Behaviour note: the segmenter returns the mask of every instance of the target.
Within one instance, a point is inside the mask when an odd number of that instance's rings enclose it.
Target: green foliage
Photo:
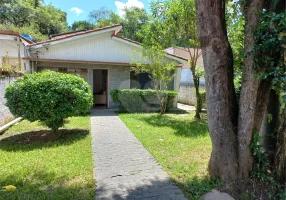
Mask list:
[[[94,28],[94,24],[91,23],[87,21],[83,20],[84,21],[75,21],[70,28],[70,29],[74,31],[81,30],[92,30]]]
[[[142,9],[137,7],[125,8],[124,10],[125,14],[121,17],[117,14],[107,8],[103,7],[102,8],[95,10],[91,11],[89,14],[88,18],[90,22],[90,23],[94,25],[94,27],[102,27],[109,26],[115,24],[123,23],[123,28],[119,33],[119,35],[124,37],[135,41],[142,42],[142,38],[141,37],[137,35],[145,24],[149,21],[149,17],[147,14],[145,9]]]
[[[41,73],[27,74],[9,86],[6,90],[5,96],[7,100],[7,105],[14,116],[22,117],[32,122],[38,120],[42,122],[52,130],[57,131],[59,127],[63,126],[65,122],[64,120],[69,117],[78,115],[87,112],[90,108],[92,104],[92,94],[89,85],[81,78],[71,75],[49,71],[45,71]]]
[[[0,30],[9,30],[27,34],[29,34],[33,37],[35,41],[43,40],[48,38],[48,35],[53,34],[64,32],[68,29],[67,28],[66,13],[58,9],[51,5],[44,5],[41,1],[23,0],[3,0],[4,2],[0,4]]]
[[[157,98],[158,95],[167,97],[167,101],[166,104],[169,105],[176,96],[178,92],[163,90],[155,90],[147,89],[149,90],[133,89],[115,89],[111,91],[111,95],[113,102],[118,103],[121,111],[130,112],[143,112],[144,110],[144,105],[155,106],[161,105]]]
[[[243,62],[244,56],[244,32],[245,20],[243,15],[241,11],[241,7],[239,1],[228,1],[226,4],[226,21],[228,38],[232,48],[233,54],[233,62],[234,67],[235,75],[239,75],[241,73],[242,69]]]
[[[166,27],[166,25],[162,23],[155,19],[151,22],[147,23],[144,25],[142,27],[137,33],[137,35],[145,46],[149,46],[149,47],[153,46],[157,46],[161,48],[162,49],[166,48],[171,47],[173,43],[172,40],[173,37],[170,37],[170,31],[169,27]]]
[[[167,0],[161,1],[157,0],[159,1],[154,1],[151,5],[151,9],[153,20],[149,23],[143,27],[143,29],[137,34],[142,38],[144,46],[151,48],[155,47],[158,49],[163,49],[167,47],[175,46],[184,47],[188,54],[189,66],[192,72],[192,77],[195,87],[198,92],[199,88],[199,79],[203,73],[202,72],[197,64],[198,59],[201,55],[200,48],[200,44],[198,36],[198,32],[196,18],[195,0]],[[197,102],[197,107],[196,118],[199,119],[200,118],[199,114],[201,110],[200,102]],[[199,101],[199,96],[197,96],[197,100]]]
[[[166,88],[169,82],[173,79],[175,70],[177,65],[174,61],[171,62],[166,59],[166,52],[155,46],[151,47],[148,47],[144,46],[143,51],[140,57],[135,60],[134,61],[135,66],[131,68],[137,73],[146,72],[150,74],[154,84],[154,89],[159,89],[161,84],[161,88]]]
[[[143,9],[136,7],[132,7],[130,8],[125,8],[124,22],[123,20],[124,25],[122,30],[119,34],[127,38],[135,41],[142,42],[141,38],[139,37],[138,37],[136,33],[140,31],[145,24],[149,21],[149,18],[147,14],[145,9]]]
[[[251,173],[251,176],[267,184],[269,188],[269,190],[267,194],[269,199],[278,200],[285,199],[286,197],[286,190],[283,184],[280,183],[278,177],[278,172],[274,170],[272,172],[271,166],[267,157],[267,155],[262,149],[262,145],[260,144],[261,138],[258,133],[254,133],[252,141],[250,145],[252,151],[254,156],[255,167]]]
[[[145,72],[149,73],[154,85],[154,89],[166,89],[168,85],[168,84],[173,78],[175,74],[175,70],[177,65],[174,61],[168,61],[166,58],[166,52],[157,47],[158,46],[148,47],[144,46],[142,52],[141,56],[136,60],[135,61],[135,66],[131,68],[137,73]],[[158,93],[157,96],[160,102],[160,110],[161,114],[165,113],[167,102],[167,98],[164,94]]]
[[[200,67],[196,67],[196,69],[195,74],[197,78],[203,78],[204,76],[204,68]]]
[[[41,5],[40,7],[36,9],[34,14],[35,16],[33,20],[34,20],[35,26],[39,31],[40,33],[44,35],[48,35],[60,33],[68,31],[67,30],[67,24],[66,13],[58,9],[51,5]]]
[[[285,76],[286,77],[284,61],[284,48],[283,46],[286,42],[286,36],[282,37],[286,32],[286,11],[277,14],[272,12],[264,12],[259,25],[255,32],[255,47],[252,53],[255,55],[255,67],[258,71],[262,68],[266,69],[260,77],[261,79],[265,79],[272,80],[274,88],[278,91],[286,90]]]
[[[196,20],[195,5],[193,0],[166,0],[164,1],[155,1],[151,3],[152,20],[145,24],[142,28],[138,33],[138,35],[141,39],[145,45],[152,46],[157,46],[163,49],[173,46],[186,47],[184,48],[195,47],[199,47],[199,41],[198,43]]]

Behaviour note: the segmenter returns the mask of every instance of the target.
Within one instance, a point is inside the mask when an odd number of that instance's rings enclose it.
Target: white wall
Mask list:
[[[141,55],[141,49],[135,46],[127,44],[124,42],[118,41],[118,39],[112,37],[112,32],[108,32],[102,34],[71,40],[64,42],[52,45],[44,44],[45,47],[43,47],[36,49],[31,48],[32,55],[34,58],[45,59],[73,60],[80,60],[89,61],[104,62],[127,63],[134,63],[134,61],[139,59]],[[169,58],[166,60],[170,60]]]
[[[181,79],[180,83],[186,85],[192,85],[194,84],[193,79],[192,73],[190,69],[191,68],[182,68],[181,75]],[[200,85],[205,85],[205,81],[204,77],[202,78],[200,78]]]
[[[128,63],[132,62],[132,58],[136,58],[136,54],[135,52],[139,48],[134,47],[112,39],[111,37],[111,33],[102,34],[70,41],[63,43],[56,44],[45,48],[38,49],[39,53],[38,54],[38,58],[49,59],[77,60],[93,61],[106,62],[111,62]],[[36,52],[32,51],[34,53]]]
[[[6,88],[7,88],[9,84],[13,83],[16,79],[16,77],[0,77],[0,126],[1,126],[7,123],[13,119],[14,117],[10,112],[8,107],[4,104],[6,104],[6,99],[4,97]]]
[[[17,40],[15,40],[16,36],[5,36],[1,35],[0,40],[0,66],[2,66],[2,61],[4,56],[5,58],[6,54],[6,51],[8,51],[8,55],[10,59],[11,57],[11,62],[12,62],[12,60],[18,59],[18,53]],[[29,70],[29,62],[22,59],[21,60],[21,68],[22,72],[24,70]],[[22,58],[26,57],[25,54],[25,48],[23,43],[21,41],[20,43],[20,57]],[[15,64],[13,63],[11,63],[11,64]],[[26,69],[25,68],[26,65]]]

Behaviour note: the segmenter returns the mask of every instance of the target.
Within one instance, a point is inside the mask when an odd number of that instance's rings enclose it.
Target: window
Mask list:
[[[130,74],[130,88],[147,89],[153,88],[152,87],[152,79],[150,78],[150,74],[148,73],[141,73],[137,74],[133,71],[131,71]]]

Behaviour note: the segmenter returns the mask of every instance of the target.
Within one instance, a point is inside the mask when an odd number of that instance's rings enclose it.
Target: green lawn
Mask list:
[[[157,114],[132,114],[118,113],[119,116],[128,127],[161,165],[171,178],[182,190],[189,199],[197,199],[202,194],[216,187],[220,187],[220,182],[209,180],[207,169],[211,151],[211,142],[208,131],[206,120],[206,115],[203,115],[203,122],[198,122],[194,120],[194,112],[188,115],[184,114],[167,114],[163,115]]]
[[[90,199],[94,199],[95,189],[95,182],[93,178],[93,166],[91,146],[91,137],[89,133],[90,127],[90,118],[87,116],[70,118],[68,124],[56,135],[49,131],[39,123],[31,123],[27,121],[23,121],[7,130],[3,135],[0,135],[0,190],[4,186],[9,185],[13,185],[17,187],[17,191],[0,191],[0,198],[6,200],[21,199],[25,200],[36,199],[54,199],[58,200],[65,199],[82,199],[86,200]]]

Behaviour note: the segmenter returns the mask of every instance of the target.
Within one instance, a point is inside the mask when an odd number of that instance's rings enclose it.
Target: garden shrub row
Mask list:
[[[166,90],[155,90],[149,89],[145,90],[139,89],[115,89],[111,91],[111,95],[113,102],[117,103],[119,106],[120,111],[129,112],[144,112],[148,111],[148,108],[152,108],[151,107],[160,109],[159,108],[160,106],[160,102],[157,95],[164,96],[162,95],[167,96],[167,110],[173,106],[173,102],[178,92]]]

